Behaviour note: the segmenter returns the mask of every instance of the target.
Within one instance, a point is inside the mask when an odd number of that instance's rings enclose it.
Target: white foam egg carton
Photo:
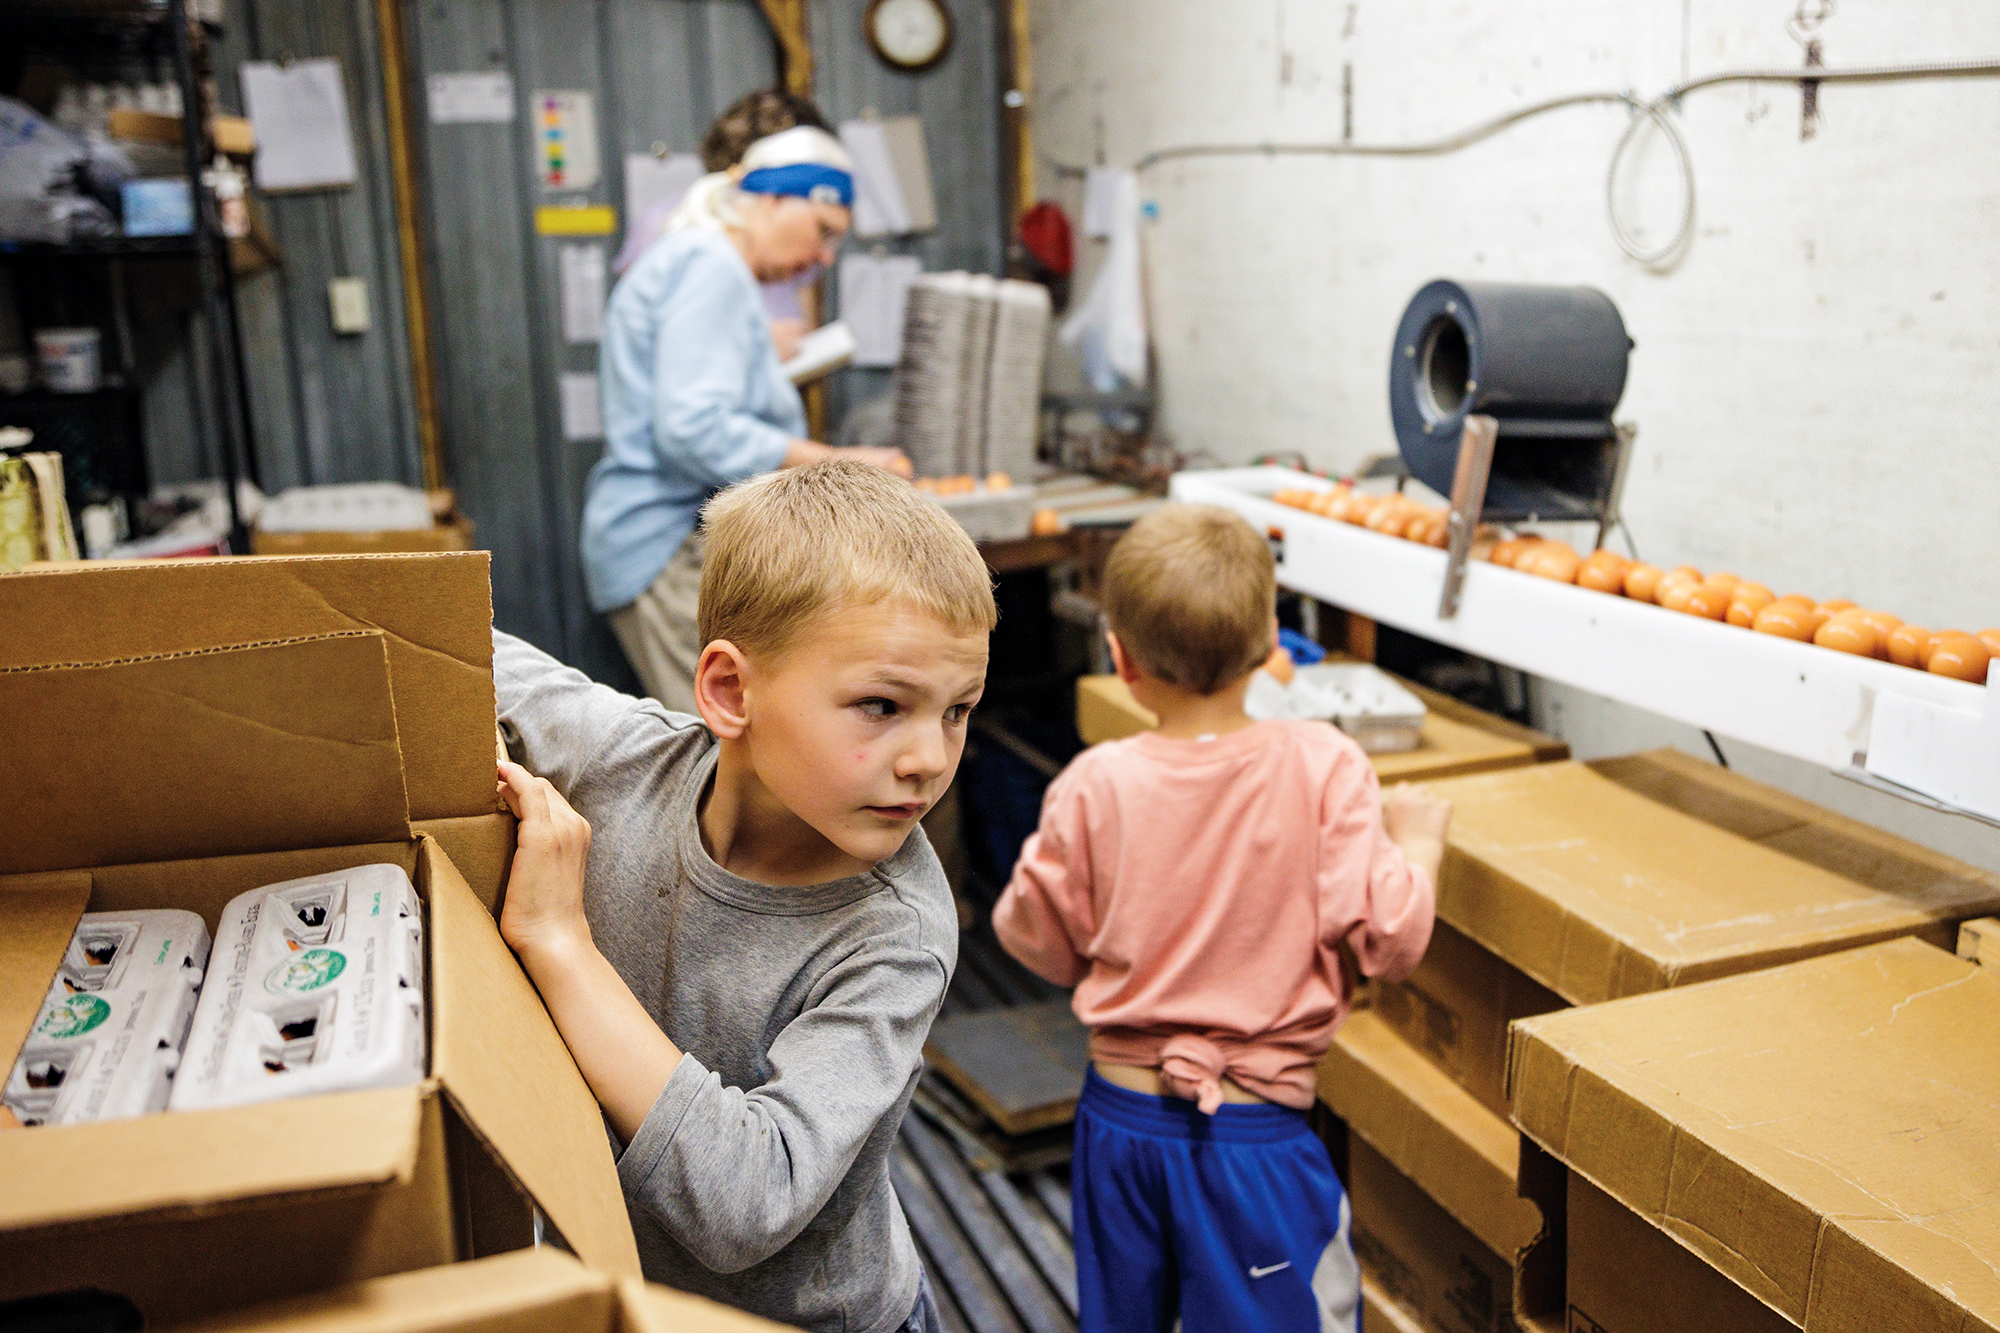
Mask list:
[[[1001,541],[1022,539],[1030,535],[1035,504],[1035,492],[1033,486],[1018,484],[996,490],[981,484],[973,491],[948,495],[934,494],[930,497],[938,503],[977,541]]]
[[[421,903],[408,876],[396,865],[378,864],[266,886],[238,896],[224,908],[217,930],[210,977],[197,1008],[170,1107],[178,1111],[269,1101],[304,1095],[406,1085],[422,1080],[426,1066],[423,929]]]
[[[198,914],[175,909],[83,914],[62,959],[45,1002],[0,1094],[7,1108],[25,1125],[58,1125],[120,1119],[165,1109],[210,953],[209,933]]]
[[[1371,754],[1400,753],[1416,749],[1421,744],[1421,729],[1427,711],[1421,700],[1386,673],[1365,663],[1323,663],[1297,668],[1289,685],[1261,670],[1255,674],[1245,699],[1245,711],[1253,718],[1296,718],[1331,721],[1355,740],[1364,752]]]

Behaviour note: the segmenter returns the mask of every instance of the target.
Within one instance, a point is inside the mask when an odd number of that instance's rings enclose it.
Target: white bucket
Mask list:
[[[89,393],[101,388],[100,330],[93,327],[60,327],[37,330],[34,336],[43,380],[49,390],[61,393]]]

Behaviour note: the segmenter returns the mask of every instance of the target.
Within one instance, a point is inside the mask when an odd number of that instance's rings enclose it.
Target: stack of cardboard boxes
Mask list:
[[[409,873],[424,903],[429,1073],[421,1084],[91,1123],[0,1130],[0,1303],[90,1289],[158,1325],[531,1246],[554,1237],[603,1277],[576,1277],[603,1328],[611,1327],[613,1279],[637,1279],[637,1254],[599,1108],[495,924],[513,833],[495,798],[488,556],[470,553],[65,567],[0,577],[0,717],[5,719],[10,828],[0,843],[0,1062],[12,1068],[83,912],[168,907],[196,911],[214,931],[220,907],[238,892],[294,877],[386,861]],[[699,1308],[680,1326],[733,1328]]]
[[[1961,919],[1989,914],[2000,901],[2000,879],[1671,751],[1588,764],[1558,763],[1433,783],[1456,807],[1440,889],[1438,932],[1430,953],[1407,983],[1382,987],[1342,1031],[1321,1070],[1320,1097],[1344,1121],[1356,1243],[1368,1278],[1370,1327],[1483,1333],[1525,1326],[1636,1333],[1668,1328],[1755,1329],[1770,1310],[1685,1247],[1667,1243],[1678,1287],[1706,1313],[1684,1322],[1651,1313],[1656,1283],[1631,1281],[1632,1222],[1643,1236],[1668,1233],[1636,1216],[1603,1220],[1612,1202],[1587,1193],[1605,1182],[1581,1164],[1572,1178],[1554,1158],[1586,1141],[1640,1164],[1612,1195],[1654,1219],[1669,1215],[1665,1176],[1674,1164],[1674,1110],[1664,1110],[1645,1149],[1638,1119],[1603,1101],[1581,1110],[1573,1073],[1590,1058],[1527,1060],[1539,1033],[1555,1041],[1658,991],[1655,1019],[1676,1001],[1724,988],[1678,989],[1747,973],[1743,995],[1820,955],[1865,959],[1868,945],[1958,966],[1948,953]],[[1786,1049],[1792,1042],[1776,1007],[1748,1002],[1707,1013],[1684,1037],[1695,1052],[1729,1041]],[[1647,1070],[1655,1035],[1642,1022],[1605,1019],[1631,1040],[1608,1056]],[[1928,1094],[1883,1068],[1873,1097],[1922,1103]],[[1807,1093],[1787,1079],[1758,1104],[1776,1116]],[[1574,1315],[1565,1289],[1591,1291],[1589,1315]],[[1732,1077],[1757,1077],[1755,1060],[1731,1066]],[[1579,1216],[1587,1218],[1591,1244],[1577,1245]],[[1632,1298],[1626,1305],[1601,1292],[1606,1282]],[[1534,1136],[1524,1149],[1510,1113]],[[2000,1187],[1980,1195],[2000,1210]]]

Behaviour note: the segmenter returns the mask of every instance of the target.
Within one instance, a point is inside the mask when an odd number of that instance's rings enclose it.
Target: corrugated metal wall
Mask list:
[[[405,11],[447,470],[482,544],[493,549],[496,621],[602,679],[629,685],[633,678],[605,624],[585,602],[576,543],[585,476],[602,443],[562,441],[557,396],[561,372],[596,370],[597,347],[563,342],[556,263],[564,239],[535,234],[536,205],[581,199],[617,208],[622,231],[600,242],[609,254],[623,238],[623,156],[659,145],[692,152],[715,115],[743,93],[778,81],[775,41],[754,0],[410,0]],[[301,5],[279,0],[232,0],[229,34],[218,60],[224,104],[237,107],[235,64],[245,58],[337,56],[347,81],[362,179],[357,188],[272,201],[284,268],[246,283],[241,303],[266,486],[378,479],[421,482],[392,204],[373,0]],[[998,19],[992,0],[949,0],[956,33],[940,66],[912,77],[888,68],[868,50],[862,26],[867,0],[825,0],[810,9],[819,102],[831,119],[912,113],[924,117],[941,221],[937,232],[887,247],[923,256],[927,267],[1000,271],[1004,244],[998,116],[1002,91]],[[603,174],[591,190],[544,195],[537,176],[529,97],[542,88],[594,93]],[[424,87],[431,74],[501,70],[513,76],[517,114],[510,124],[429,124]],[[213,470],[185,416],[185,370],[171,364],[156,378],[150,406],[154,468],[168,481]],[[353,338],[331,333],[325,287],[332,276],[364,276],[373,301],[374,329]],[[886,390],[887,372],[846,370],[832,390],[833,411]]]

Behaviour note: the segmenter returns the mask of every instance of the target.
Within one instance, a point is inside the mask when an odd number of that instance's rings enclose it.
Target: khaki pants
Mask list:
[[[701,533],[691,534],[654,581],[633,603],[608,612],[609,623],[649,695],[671,711],[698,716],[693,681],[703,645],[698,632],[697,611],[704,541]]]

